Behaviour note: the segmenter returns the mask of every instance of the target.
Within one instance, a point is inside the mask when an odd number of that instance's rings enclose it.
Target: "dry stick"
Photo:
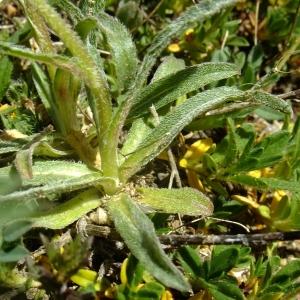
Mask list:
[[[296,89],[298,90],[295,90],[282,94],[279,95],[277,96],[283,99],[296,98],[300,97],[300,89]]]
[[[167,234],[158,236],[161,244],[165,245],[170,248],[175,247],[179,247],[183,245],[209,245],[226,244],[261,245],[265,245],[269,243],[280,241],[285,241],[300,240],[300,231],[293,231],[289,232],[280,232],[245,234],[235,234],[213,235],[206,235],[198,234],[194,235],[184,234],[179,235],[175,234]],[[106,226],[102,226],[91,224],[87,224],[85,230],[88,236],[96,236],[104,238],[109,238],[117,240],[121,240],[121,238],[117,232],[113,228]]]
[[[165,245],[169,245],[171,247],[178,247],[184,245],[207,245],[226,244],[261,245],[266,245],[273,242],[280,241],[287,241],[300,239],[300,231],[294,231],[290,232],[273,232],[269,233],[247,234],[239,234],[233,235],[229,234],[225,235],[170,235],[163,235],[159,236],[160,242]]]

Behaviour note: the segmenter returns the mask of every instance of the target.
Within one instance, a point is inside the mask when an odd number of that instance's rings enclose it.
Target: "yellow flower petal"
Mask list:
[[[126,272],[128,263],[128,258],[126,258],[123,262],[121,268],[120,276],[121,282],[122,284],[126,284],[128,280],[127,281],[127,276]]]
[[[194,33],[194,29],[192,28],[190,28],[185,31],[185,36],[186,36],[190,35]]]
[[[165,290],[162,295],[161,300],[174,300],[173,296],[171,292],[167,290]]]
[[[173,53],[176,53],[181,51],[181,49],[178,43],[173,43],[168,46],[168,50]]]
[[[256,178],[260,178],[262,175],[262,174],[261,170],[255,170],[248,172],[248,175]]]

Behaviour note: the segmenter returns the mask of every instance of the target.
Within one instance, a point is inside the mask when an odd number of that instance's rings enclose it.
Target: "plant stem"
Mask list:
[[[83,79],[88,87],[96,105],[93,112],[95,121],[97,127],[100,147],[100,152],[106,150],[104,149],[109,148],[109,144],[106,140],[104,143],[100,137],[104,135],[111,121],[112,113],[112,106],[108,86],[104,77],[100,72],[98,72],[94,62],[88,51],[79,37],[52,7],[44,0],[28,0],[32,6],[36,8],[39,14],[43,15],[46,21],[64,43],[73,56],[77,58],[79,66],[82,72]],[[105,155],[105,159],[107,159],[107,155]]]

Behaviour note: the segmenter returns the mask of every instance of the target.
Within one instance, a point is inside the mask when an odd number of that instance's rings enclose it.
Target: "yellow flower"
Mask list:
[[[173,296],[171,292],[167,290],[165,290],[162,295],[161,300],[174,300]]]
[[[192,28],[190,28],[185,31],[185,36],[188,36],[194,33],[194,29]]]
[[[100,286],[99,282],[96,282],[97,278],[97,272],[87,269],[79,269],[76,274],[72,275],[70,279],[75,283],[80,286],[83,287],[93,286],[95,290],[96,291],[100,291]]]
[[[181,49],[178,43],[173,43],[168,46],[168,51],[173,53],[177,53],[181,51]]]
[[[207,139],[203,139],[199,140],[192,144],[185,154],[183,158],[180,160],[179,165],[184,168],[188,168],[191,167],[197,163],[201,157],[205,153],[210,149],[213,144],[213,143],[212,139],[208,138]]]

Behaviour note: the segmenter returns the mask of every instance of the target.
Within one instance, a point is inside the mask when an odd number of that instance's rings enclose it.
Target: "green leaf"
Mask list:
[[[145,136],[149,134],[153,128],[153,126],[150,126],[149,122],[143,118],[139,118],[134,121],[130,129],[122,148],[121,153],[123,156],[127,156],[133,153],[141,144]]]
[[[156,36],[151,45],[147,50],[147,51],[139,71],[136,81],[136,86],[141,86],[145,82],[150,71],[154,65],[157,58],[160,54],[166,47],[171,41],[175,37],[179,37],[187,29],[194,26],[195,23],[203,22],[205,20],[218,13],[223,9],[233,5],[238,1],[234,0],[223,0],[215,1],[205,0],[200,3],[195,5],[190,6],[181,16],[167,26]]]
[[[59,116],[58,108],[53,97],[53,96],[50,84],[50,80],[46,74],[40,66],[36,63],[32,63],[33,79],[34,84],[38,94],[44,106],[55,125],[57,130],[58,130],[63,133],[64,128],[63,123]]]
[[[168,114],[164,118],[157,127],[152,130],[145,138],[143,142],[136,152],[129,156],[125,162],[121,165],[120,172],[121,178],[124,179],[129,178],[143,166],[154,158],[163,150],[167,147],[182,129],[196,117],[218,107],[243,95],[244,93],[234,88],[222,87],[200,93],[190,98],[182,104],[178,106]]]
[[[168,56],[167,56],[162,59],[162,63],[160,64],[155,72],[151,81],[151,83],[152,83],[165,77],[169,75],[177,72],[181,70],[185,69],[185,63],[183,59],[179,59],[173,56],[174,55],[170,55]]]
[[[5,56],[0,58],[0,102],[1,100],[5,94],[6,91],[9,86],[13,69],[13,65],[12,63],[7,56]]]
[[[257,178],[247,175],[237,175],[235,176],[231,176],[227,178],[227,180],[240,184],[244,184],[248,186],[251,186],[258,189],[259,190],[275,190],[279,189],[284,190],[288,190],[294,192],[300,192],[300,187],[299,182],[293,181],[288,181],[275,178]]]
[[[183,276],[171,262],[167,255],[163,251],[155,232],[153,224],[135,203],[125,194],[121,194],[115,199],[111,199],[108,203],[108,207],[114,221],[116,228],[123,238],[133,255],[142,263],[146,270],[150,273],[165,285],[184,292],[191,289]]]
[[[101,13],[97,19],[98,21],[98,25],[105,37],[105,42],[107,43],[109,52],[111,53],[112,60],[115,68],[115,72],[118,84],[119,90],[128,89],[131,83],[135,76],[137,70],[138,62],[137,51],[131,36],[124,25],[117,20],[116,18],[112,17],[105,13]]]
[[[210,83],[239,74],[239,71],[235,65],[226,63],[203,63],[198,65],[186,68],[175,73],[162,78],[154,82],[143,89],[141,91],[134,103],[132,110],[128,118],[135,117],[149,113],[148,109],[153,104],[157,110],[158,109],[163,107],[181,96],[193,91],[201,88]]]
[[[29,255],[29,253],[27,249],[25,249],[25,247],[21,245],[17,245],[17,246],[8,252],[4,252],[3,250],[0,250],[0,263],[7,263],[16,262],[28,255]]]
[[[282,231],[300,230],[300,198],[298,193],[293,193],[292,197],[285,196],[281,199],[276,207],[271,212],[272,227],[273,227]]]
[[[300,275],[300,260],[292,260],[294,261],[290,261],[287,265],[283,267],[275,274],[271,280],[271,284],[278,284],[282,286],[292,284],[295,280],[299,279]]]
[[[214,297],[215,300],[230,300],[234,299],[239,300],[243,300],[245,299],[243,294],[241,290],[238,286],[237,284],[232,283],[228,280],[220,280],[216,281],[213,281],[210,288],[209,289],[210,294]]]
[[[178,251],[178,257],[183,268],[187,274],[191,277],[196,280],[198,276],[199,277],[203,277],[202,270],[202,264],[199,256],[196,250],[189,246],[183,246],[185,247],[181,247]]]
[[[89,174],[62,181],[58,181],[47,184],[41,187],[37,187],[31,188],[27,190],[22,191],[18,191],[4,196],[0,196],[0,205],[7,203],[10,201],[16,201],[26,206],[26,201],[32,202],[35,200],[48,199],[52,200],[56,200],[60,194],[74,191],[90,187],[97,185],[105,185],[114,184],[114,180],[110,178],[103,177],[99,174]]]
[[[238,172],[254,170],[261,169],[265,167],[271,166],[277,163],[282,160],[287,150],[288,142],[290,138],[290,132],[282,130],[279,132],[273,133],[265,138],[260,142],[243,153],[243,154],[237,164],[231,168],[231,172]]]
[[[90,174],[98,174],[95,172],[90,170],[85,164],[77,163],[69,161],[57,160],[52,161],[35,161],[32,167],[32,179],[24,179],[23,182],[24,185],[36,186],[41,185],[64,181],[65,180]],[[10,167],[0,168],[0,176],[8,176],[10,171]]]
[[[137,191],[142,194],[137,200],[143,204],[148,205],[152,208],[161,212],[166,213],[179,213],[185,215],[192,215],[196,216],[200,215],[204,216],[208,216],[212,215],[213,211],[213,204],[209,198],[199,191],[195,189],[186,187],[179,189],[170,189],[148,188],[138,188]]]
[[[3,227],[3,237],[5,241],[10,242],[14,241],[22,237],[22,235],[32,228],[32,222],[29,220],[19,220],[21,221],[12,222],[7,225]]]
[[[6,42],[0,41],[0,53],[24,59],[27,59],[47,64],[56,66],[69,71],[80,76],[82,73],[75,60],[71,60],[71,59],[65,56],[54,54],[36,53],[30,50],[23,47],[19,46]]]
[[[15,152],[20,150],[24,145],[28,143],[28,141],[24,139],[17,139],[10,141],[0,139],[0,154],[6,154]],[[1,167],[0,169],[1,171]]]
[[[60,204],[48,211],[43,213],[43,212],[36,214],[30,218],[33,227],[43,227],[53,229],[62,229],[67,226],[71,224],[92,210],[100,206],[101,202],[101,197],[99,193],[96,189],[91,189],[86,191],[79,194],[70,200],[69,200],[62,204]]]
[[[251,91],[249,95],[251,100],[258,103],[259,104],[264,105],[273,109],[277,111],[280,111],[287,114],[291,114],[293,112],[289,103],[274,95],[261,91]]]
[[[213,278],[218,277],[225,273],[229,272],[235,265],[238,259],[239,253],[238,249],[234,247],[224,247],[220,246],[218,247],[214,247],[212,254],[210,265],[209,274],[209,278]]]

